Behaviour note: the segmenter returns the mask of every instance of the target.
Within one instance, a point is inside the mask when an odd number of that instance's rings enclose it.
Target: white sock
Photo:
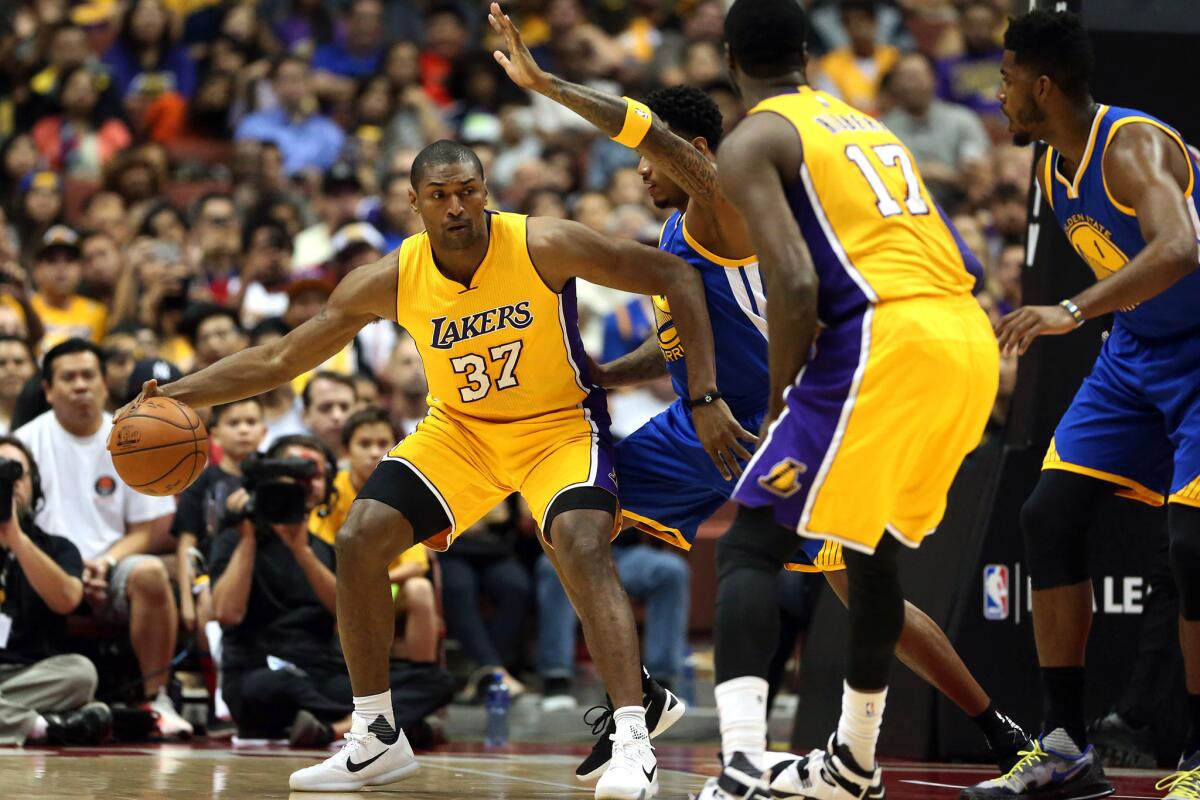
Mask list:
[[[649,740],[645,714],[645,710],[641,705],[622,707],[615,710],[613,717],[616,728],[616,737],[621,738],[633,738]]]
[[[770,686],[766,680],[751,676],[745,676],[721,683],[714,690],[719,716],[723,758],[727,764],[735,752],[741,752],[749,759],[752,765],[761,770],[763,766],[767,735],[766,704]]]
[[[29,732],[27,738],[30,741],[42,741],[47,737],[48,731],[48,723],[46,719],[38,714],[33,726]]]
[[[353,698],[354,708],[352,723],[352,730],[357,733],[365,733],[369,725],[382,715],[391,727],[395,730],[395,722],[390,691],[386,691],[373,695]]]
[[[852,689],[848,684],[844,682],[842,709],[837,731],[837,741],[849,749],[854,759],[862,770],[872,771],[875,766],[875,750],[879,735],[887,693],[886,688],[878,692],[863,692]]]

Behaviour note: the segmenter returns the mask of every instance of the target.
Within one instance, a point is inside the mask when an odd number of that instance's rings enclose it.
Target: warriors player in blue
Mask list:
[[[1092,587],[1086,564],[1086,533],[1103,497],[1112,493],[1158,506],[1168,502],[1170,555],[1181,601],[1180,637],[1186,669],[1190,729],[1179,771],[1159,784],[1171,800],[1200,797],[1200,287],[1197,209],[1199,171],[1178,132],[1143,112],[1096,103],[1088,90],[1093,56],[1080,19],[1076,15],[1035,11],[1012,21],[1006,33],[1000,99],[1018,145],[1042,139],[1050,146],[1035,170],[1041,189],[1078,254],[1094,272],[1099,282],[1057,305],[1024,307],[1007,316],[997,329],[1003,350],[1024,354],[1038,336],[1069,333],[1090,318],[1113,313],[1113,328],[1097,360],[1056,429],[1039,482],[1020,515],[1033,590],[1033,615],[1044,697],[1044,722],[1038,741],[1008,774],[963,791],[963,798],[1050,798],[1076,800],[1106,796],[1114,792],[1084,734],[1084,658],[1092,614]]]
[[[669,374],[679,399],[616,446],[621,505],[625,522],[685,550],[690,549],[700,525],[729,499],[749,453],[742,451],[739,463],[711,459],[699,444],[691,418],[691,409],[722,397],[744,428],[747,445],[752,447],[767,410],[770,387],[764,286],[745,223],[718,186],[715,155],[722,133],[722,115],[713,101],[699,89],[681,86],[651,92],[646,106],[560,79],[537,68],[513,23],[493,3],[490,24],[505,38],[508,55],[495,54],[514,82],[568,107],[616,139],[628,116],[640,109],[646,112],[641,140],[625,142],[642,154],[639,171],[656,207],[676,209],[663,227],[659,246],[697,268],[704,281],[716,352],[718,396],[689,396],[686,360],[664,298],[654,297],[658,333],[629,355],[596,367],[592,377],[605,387],[629,386]],[[898,653],[906,663],[977,721],[1003,770],[1015,763],[1027,739],[1019,727],[996,709],[934,621],[909,603]],[[840,543],[801,540],[790,568],[823,574],[844,603],[848,592]],[[647,721],[652,732],[664,731],[683,711],[670,694],[646,680]],[[600,774],[609,759],[611,730],[606,731],[576,773],[586,783]]]

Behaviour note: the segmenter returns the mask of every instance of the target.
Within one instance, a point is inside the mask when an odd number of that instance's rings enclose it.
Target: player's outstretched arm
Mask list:
[[[811,257],[786,196],[783,176],[798,176],[802,160],[802,142],[790,122],[772,112],[750,115],[726,138],[717,158],[724,192],[746,221],[766,287],[771,385],[770,407],[763,429],[782,412],[784,390],[792,385],[806,361],[817,330],[817,276]]]
[[[371,265],[354,269],[339,284],[319,314],[276,341],[244,350],[166,386],[158,387],[154,381],[149,382],[131,406],[150,396],[159,395],[173,398],[193,407],[203,407],[251,397],[276,387],[318,366],[345,347],[363,326],[380,318],[395,320],[396,315],[397,255],[392,253]],[[127,412],[128,406],[117,415]]]
[[[517,85],[540,94],[574,111],[612,138],[623,130],[628,106],[624,99],[578,84],[567,81],[538,67],[525,45],[515,25],[497,3],[492,3],[488,20],[495,31],[504,37],[508,55],[496,50],[493,56]],[[710,206],[722,201],[715,167],[704,155],[688,142],[671,132],[657,116],[637,150],[688,194],[693,201]]]
[[[1089,287],[1070,300],[1081,312],[1079,321],[1063,306],[1028,306],[1006,315],[997,329],[1002,352],[1023,354],[1039,335],[1061,334],[1076,329],[1081,321],[1138,305],[1164,291],[1196,269],[1200,260],[1197,232],[1184,190],[1189,181],[1190,159],[1170,136],[1149,124],[1130,124],[1119,129],[1103,160],[1104,180],[1112,197],[1135,212],[1147,246],[1115,274]]]
[[[608,238],[580,223],[534,216],[527,221],[530,256],[546,284],[558,292],[572,278],[578,277],[593,283],[640,294],[666,296],[682,344],[688,358],[689,393],[694,400],[717,391],[713,337],[703,282],[698,272],[681,259],[666,252],[627,240]],[[739,425],[724,402],[720,399],[692,411],[698,437],[726,480],[741,471],[737,459],[749,459],[749,453],[738,440],[753,442],[757,439]]]

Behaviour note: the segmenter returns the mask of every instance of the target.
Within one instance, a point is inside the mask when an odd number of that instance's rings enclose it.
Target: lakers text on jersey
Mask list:
[[[616,495],[617,489],[604,391],[592,386],[578,331],[574,281],[557,293],[544,284],[527,251],[526,216],[488,211],[490,245],[469,286],[450,279],[438,269],[426,233],[408,238],[399,250],[397,321],[415,337],[429,385],[429,415],[386,456],[413,469],[437,495],[450,521],[450,531],[425,543],[433,549],[445,549],[451,540],[513,492],[522,493],[540,527],[555,498],[572,487],[599,486]]]

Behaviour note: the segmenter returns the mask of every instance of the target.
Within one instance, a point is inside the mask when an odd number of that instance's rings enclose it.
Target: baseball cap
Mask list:
[[[386,250],[386,244],[383,236],[374,226],[366,222],[353,222],[340,227],[332,238],[332,246],[335,253],[339,257],[349,250],[359,245],[365,245],[382,252]]]
[[[154,378],[160,386],[177,380],[183,377],[183,373],[172,363],[160,358],[148,358],[137,361],[130,376],[127,388],[126,402],[136,397],[141,390],[145,382]]]
[[[41,259],[53,252],[63,251],[68,253],[77,259],[81,258],[81,250],[79,244],[79,237],[77,233],[66,225],[53,225],[46,231],[41,242],[35,250],[34,255],[35,260]]]
[[[323,192],[329,193],[338,189],[348,188],[361,191],[362,187],[356,171],[350,163],[344,161],[333,164],[324,174],[322,185]]]
[[[22,196],[35,188],[40,189],[45,189],[61,193],[62,189],[62,179],[57,173],[49,170],[39,170],[26,174],[20,183],[19,191]]]

